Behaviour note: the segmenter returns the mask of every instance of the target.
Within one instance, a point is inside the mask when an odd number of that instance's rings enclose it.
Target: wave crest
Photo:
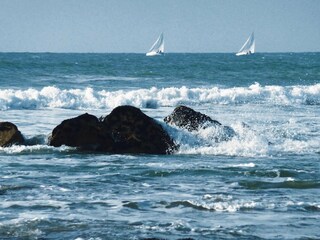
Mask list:
[[[31,88],[25,90],[7,89],[0,90],[0,110],[15,109],[61,108],[72,109],[94,109],[113,108],[122,105],[131,105],[144,108],[156,108],[166,106],[176,106],[180,104],[191,105],[197,105],[209,103],[220,104],[242,104],[246,103],[286,105],[295,104],[320,105],[320,84],[305,86],[263,86],[256,83],[248,87],[243,87],[223,88],[219,87],[205,88],[188,88],[184,86],[179,88],[175,87],[163,88],[157,88],[129,90],[108,91],[106,90],[96,91],[92,88],[78,89],[61,89],[54,86],[48,86],[38,90]]]

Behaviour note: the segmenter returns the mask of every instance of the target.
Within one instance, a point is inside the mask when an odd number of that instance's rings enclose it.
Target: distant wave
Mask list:
[[[110,91],[104,90],[100,91],[96,91],[92,88],[80,89],[61,89],[54,86],[48,86],[38,90],[31,88],[26,90],[8,89],[0,89],[0,110],[17,109],[61,108],[72,109],[94,109],[113,108],[117,106],[126,104],[144,108],[156,108],[166,106],[170,106],[174,107],[180,104],[191,105],[197,105],[209,103],[220,104],[265,104],[288,105],[296,104],[309,105],[320,105],[320,84],[305,86],[301,85],[293,86],[264,86],[256,83],[248,87],[242,87],[224,88],[220,87],[204,88],[189,88],[184,86],[179,88],[175,87],[161,88],[153,87],[149,89],[126,90]]]

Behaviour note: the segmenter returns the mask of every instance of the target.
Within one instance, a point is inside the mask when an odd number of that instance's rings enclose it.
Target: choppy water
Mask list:
[[[30,146],[13,146],[9,148],[0,148],[0,239],[143,239],[148,238],[171,239],[320,239],[320,53],[278,54],[257,54],[245,57],[236,57],[231,54],[169,54],[160,58],[148,58],[141,54],[70,54],[0,53],[0,120],[14,122],[28,140],[38,144]],[[214,141],[215,129],[209,128],[193,133],[163,125],[181,148],[176,154],[167,156],[149,155],[117,155],[82,153],[67,147],[54,148],[46,145],[47,137],[55,126],[65,119],[77,116],[86,112],[99,116],[108,114],[114,107],[125,104],[134,105],[163,124],[163,118],[172,112],[177,105],[183,104],[208,115],[235,130],[236,135],[231,141],[218,143]]]

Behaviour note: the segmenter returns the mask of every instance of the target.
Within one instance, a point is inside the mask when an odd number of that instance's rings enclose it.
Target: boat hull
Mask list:
[[[164,55],[164,53],[150,52],[149,52],[145,54],[147,55],[145,56],[160,56]]]
[[[254,53],[243,52],[239,52],[241,53],[236,53],[236,56],[251,55]]]

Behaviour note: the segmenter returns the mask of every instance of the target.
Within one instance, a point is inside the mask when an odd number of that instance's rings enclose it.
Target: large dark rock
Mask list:
[[[177,126],[177,127],[186,129],[191,132],[192,131],[198,131],[199,129],[203,129],[209,127],[214,127],[215,131],[212,131],[217,135],[212,138],[217,142],[228,140],[230,140],[235,134],[234,130],[230,127],[224,126],[219,122],[213,119],[206,115],[196,111],[188,107],[184,106],[177,106],[174,110],[170,115],[164,118],[164,121],[169,124]]]
[[[0,122],[0,146],[2,147],[6,147],[10,146],[14,144],[22,144],[24,143],[24,139],[21,133],[18,129],[16,125],[10,122]]]
[[[130,106],[121,106],[114,109],[110,114],[103,118],[99,119],[92,115],[84,114],[72,119],[65,120],[53,130],[52,134],[49,140],[49,145],[57,147],[63,145],[71,146],[86,150],[102,151],[110,153],[136,153],[159,154],[168,154],[175,150],[176,146],[171,138],[157,122],[143,113],[140,109]]]
[[[49,145],[57,147],[64,145],[73,147],[77,147],[84,150],[111,151],[112,153],[114,142],[109,134],[103,127],[98,118],[92,115],[86,113],[75,118],[65,120],[53,130],[50,138],[49,139]]]
[[[116,108],[108,115],[102,121],[106,129],[110,132],[112,137],[115,142],[115,151],[121,153],[137,153],[160,154],[166,154],[170,153],[176,149],[176,145],[170,137],[164,130],[161,125],[151,118],[146,115],[138,108],[130,106],[121,106]]]

